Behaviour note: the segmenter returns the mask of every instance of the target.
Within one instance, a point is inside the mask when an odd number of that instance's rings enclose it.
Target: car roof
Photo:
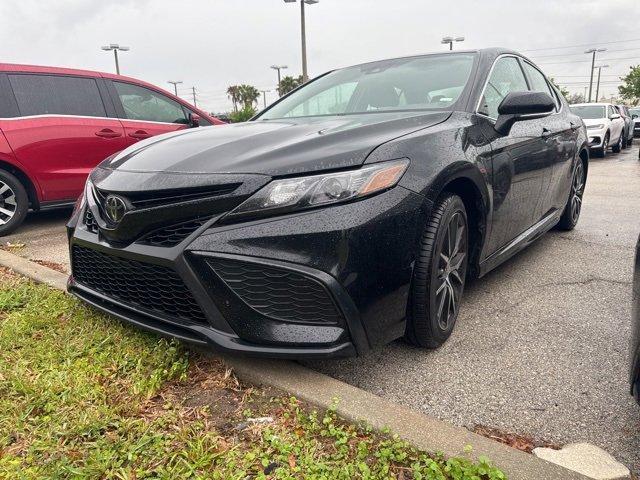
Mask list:
[[[420,58],[429,56],[440,55],[475,54],[480,54],[489,57],[496,57],[500,55],[509,54],[517,55],[528,59],[531,63],[535,63],[527,58],[525,55],[513,50],[501,47],[489,47],[487,48],[447,51],[435,51],[417,54],[395,57],[384,58],[352,65],[348,65],[344,67],[339,67],[333,70],[338,70],[345,68],[364,66],[381,62],[396,60],[407,59]]]

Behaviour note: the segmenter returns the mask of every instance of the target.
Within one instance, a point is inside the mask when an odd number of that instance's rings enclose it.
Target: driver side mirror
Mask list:
[[[622,117],[618,114],[615,113],[613,114],[609,117],[611,121],[612,120],[613,120],[621,118]]]
[[[201,126],[200,125],[200,116],[196,114],[190,112],[188,116],[188,124],[189,128],[193,128]]]
[[[546,117],[555,109],[555,103],[549,94],[542,92],[510,92],[505,97],[500,104],[498,108],[499,115],[495,125],[495,130],[502,135],[507,135],[510,131],[514,123],[518,121]]]

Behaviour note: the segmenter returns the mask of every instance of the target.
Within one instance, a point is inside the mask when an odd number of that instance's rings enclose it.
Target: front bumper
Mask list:
[[[97,308],[147,330],[223,351],[286,358],[336,357],[363,354],[376,345],[387,343],[403,334],[415,250],[429,203],[423,197],[400,186],[379,195],[354,203],[239,224],[218,225],[213,218],[175,246],[161,247],[134,243],[122,248],[114,247],[79,221],[69,229],[72,275],[69,280],[69,291]],[[158,308],[174,292],[162,278],[174,275],[187,287],[175,300],[180,308]],[[185,296],[202,312],[202,318],[185,315]],[[149,265],[157,277],[135,278],[139,269],[146,270]],[[81,260],[84,251],[89,250],[90,260]],[[156,295],[155,304],[146,301]],[[92,269],[97,262],[101,269]]]
[[[589,144],[589,148],[594,149],[602,147],[606,133],[606,129],[587,129],[588,140]]]

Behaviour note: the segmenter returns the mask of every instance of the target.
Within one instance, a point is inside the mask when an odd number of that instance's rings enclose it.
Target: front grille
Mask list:
[[[247,304],[255,310],[262,314],[272,318],[290,322],[333,324],[339,323],[342,317],[326,288],[318,281],[305,275],[286,269],[234,260],[215,258],[211,258],[206,261],[221,279]]]
[[[99,230],[98,225],[91,210],[87,208],[85,212],[84,219],[85,226],[88,231],[97,234]]]
[[[146,235],[135,243],[152,246],[165,247],[171,247],[177,245],[207,222],[208,219],[198,219],[166,227],[154,231]]]
[[[112,256],[84,247],[74,245],[72,249],[72,270],[75,281],[93,290],[130,306],[137,307],[174,319],[178,319],[193,323],[208,324],[206,317],[193,296],[176,272],[170,268]]]

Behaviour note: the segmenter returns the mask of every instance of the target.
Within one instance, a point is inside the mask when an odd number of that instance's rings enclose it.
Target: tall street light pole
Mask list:
[[[168,83],[173,85],[174,86],[174,90],[175,96],[178,96],[177,87],[178,84],[182,84],[184,82],[180,81],[168,81]]]
[[[592,54],[591,70],[590,75],[589,94],[587,103],[591,102],[592,95],[593,79],[595,65],[595,61],[596,53],[598,52],[602,52],[606,51],[606,48],[600,49],[593,48],[588,50],[587,50],[583,53],[588,54]]]
[[[308,81],[307,57],[306,44],[306,32],[305,9],[305,4],[311,5],[319,3],[319,0],[300,0],[301,10],[301,36],[302,58],[302,69],[303,83]],[[294,3],[298,0],[284,0],[285,3]]]
[[[452,37],[454,36],[447,36],[442,38],[441,43],[444,44],[448,44],[449,46],[449,51],[453,50],[453,43],[456,42],[461,42],[465,40],[465,36]]]
[[[261,94],[262,92],[264,108],[265,110],[267,105],[266,100],[266,93],[270,92],[270,90],[260,90]]]
[[[116,72],[119,76],[120,73],[118,55],[118,51],[129,51],[130,49],[131,48],[125,46],[121,46],[118,44],[110,44],[107,46],[102,46],[101,49],[105,51],[113,51],[115,60]]]
[[[286,69],[289,67],[286,65],[273,65],[269,68],[276,70],[277,72],[278,79],[277,90],[280,97],[280,92],[281,74],[281,70]]]
[[[596,67],[598,69],[598,73],[596,90],[595,101],[598,102],[599,92],[600,81],[601,75],[601,69],[603,68],[607,68],[610,66],[608,65],[600,65]]]

